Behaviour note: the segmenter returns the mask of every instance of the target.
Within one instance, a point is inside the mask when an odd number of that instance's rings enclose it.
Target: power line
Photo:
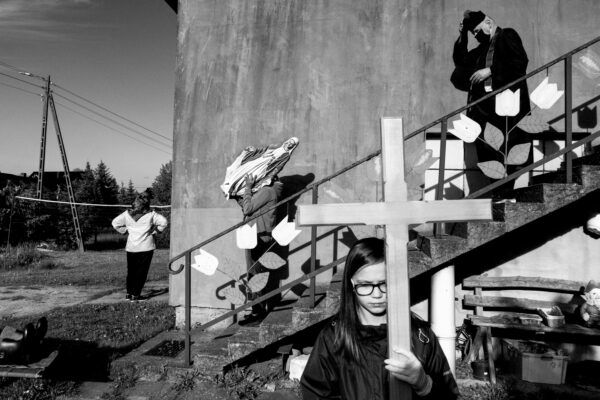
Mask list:
[[[138,142],[151,147],[166,154],[172,155],[171,153],[163,149],[156,147],[153,145],[142,141],[137,138],[126,133],[116,129],[106,124],[77,111],[72,108],[61,103],[55,101],[55,103],[68,110],[74,113],[79,115],[84,118],[88,119],[96,123],[116,132],[124,135]],[[166,146],[165,144],[162,145]]]
[[[145,138],[163,146],[169,147],[170,145],[159,141],[154,138],[147,135],[142,132],[137,131],[113,119],[85,106],[57,93],[53,93],[57,96],[71,103],[92,113],[96,115],[106,119],[117,125],[129,130],[142,136]]]
[[[37,93],[15,86],[5,83],[0,81],[0,85],[2,85],[16,89],[24,92],[38,96],[42,96],[42,94],[41,93]]]
[[[168,137],[141,125],[108,109],[69,90],[53,82],[50,83],[57,88],[66,92],[98,108],[143,129],[168,141],[168,142],[172,143],[172,138]],[[165,145],[164,143],[155,140],[142,133],[94,111],[57,93],[54,94],[97,115],[107,119],[116,124],[136,133],[148,138],[158,144]],[[34,74],[33,74],[3,61],[0,61],[0,65],[10,69],[20,74],[44,80],[48,79]],[[19,78],[0,72],[0,74],[8,77],[39,88],[44,89],[44,87],[40,86]]]
[[[38,88],[44,89],[44,87],[27,81],[10,75],[5,73],[0,72],[0,75],[2,75],[18,81],[25,83],[29,85],[34,86]]]
[[[2,61],[0,61],[0,66],[4,66],[5,67],[13,70],[17,72],[21,72],[22,70],[14,66],[9,64]]]
[[[105,111],[128,122],[145,130],[172,142],[172,138],[170,138],[157,132],[143,126],[129,119],[118,114],[83,97],[57,84],[52,82],[53,86],[54,86],[76,97]]]
[[[71,204],[81,206],[106,207],[116,207],[121,208],[125,207],[128,208],[132,205],[108,204],[81,203],[74,202],[58,201],[32,198],[20,196],[15,196],[16,199],[38,202],[46,203],[61,204],[66,204],[70,205]],[[151,205],[150,208],[170,208],[172,205]]]

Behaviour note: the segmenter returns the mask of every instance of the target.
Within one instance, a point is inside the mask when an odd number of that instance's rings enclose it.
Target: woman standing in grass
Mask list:
[[[126,299],[132,301],[139,301],[142,289],[146,281],[155,246],[154,235],[163,231],[167,226],[167,219],[163,216],[150,209],[150,201],[152,197],[152,192],[148,189],[139,195],[133,201],[132,208],[117,216],[112,222],[112,226],[121,234],[128,234],[126,247],[127,259]]]
[[[411,349],[392,349],[400,356],[398,360],[388,359],[387,316],[387,290],[383,239],[367,238],[358,241],[349,251],[345,265],[339,311],[336,318],[323,329],[317,339],[301,379],[301,384],[304,400],[331,399],[359,400],[368,399],[389,400],[388,385],[390,379],[400,379],[412,387],[414,398],[441,399],[456,399],[459,395],[456,383],[447,361],[429,324],[413,314],[411,320]]]

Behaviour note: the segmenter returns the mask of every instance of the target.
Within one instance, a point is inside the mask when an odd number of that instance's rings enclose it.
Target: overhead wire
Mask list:
[[[0,80],[0,85],[3,85],[12,88],[22,91],[26,93],[32,94],[40,97],[44,94],[40,93],[36,93],[22,88],[5,83],[1,81]]]
[[[152,141],[163,146],[166,146],[170,148],[171,145],[159,141],[153,137],[151,137],[144,133],[133,129],[119,122],[88,107],[57,93],[52,94],[65,100],[98,116],[107,119],[113,123],[140,135],[147,139]]]
[[[10,69],[15,70],[13,71],[19,72],[23,71],[23,70],[10,64],[6,63],[2,61],[0,61],[0,66],[3,66]]]
[[[98,108],[102,109],[102,110],[122,119],[136,126],[154,134],[162,138],[172,142],[172,138],[171,138],[160,133],[145,127],[133,121],[110,110],[75,93],[53,82],[51,84],[56,87],[76,97],[81,100],[93,105]]]
[[[110,126],[102,122],[88,116],[66,105],[59,102],[55,101],[56,104],[82,117],[92,121],[98,124],[116,132],[124,135],[130,138],[135,141],[153,148],[166,154],[172,154],[164,149],[163,149],[142,141],[135,137],[127,133]],[[168,145],[162,144],[166,147]]]
[[[91,113],[107,120],[149,140],[170,150],[172,145],[172,139],[131,120],[73,92],[51,81],[51,85],[110,114],[122,119],[155,135],[169,142],[168,144],[162,142],[144,133],[134,129],[77,102],[67,97],[55,92],[53,94]],[[88,116],[66,105],[55,101],[55,103],[68,110],[80,116],[107,128],[115,132],[126,136],[137,142],[169,155],[172,153],[164,149],[143,141],[138,138],[95,119]],[[47,78],[36,75],[3,61],[0,61],[0,66],[11,70],[22,75],[47,81]],[[41,89],[45,91],[45,87],[35,84],[23,79],[10,75],[6,73],[0,72],[1,75]],[[41,96],[44,94],[34,92],[2,82],[0,84],[9,87],[31,94]]]
[[[106,112],[145,130],[169,142],[169,144],[162,143],[147,135],[97,112],[63,96],[55,92],[56,96],[60,97],[84,109],[110,121],[130,131],[143,136],[149,140],[161,145],[170,147],[172,144],[172,138],[165,136],[138,123],[92,101],[81,96],[66,88],[51,81],[51,85],[59,89]],[[20,74],[35,78],[41,79],[47,81],[47,78],[36,75],[10,64],[0,60],[0,65],[10,69]],[[0,74],[27,84],[32,85],[41,89],[46,89],[44,87],[10,75],[0,72]],[[123,132],[119,131],[117,132],[124,134]],[[62,106],[66,108],[64,104]],[[94,120],[96,122],[101,123]]]
[[[44,89],[44,87],[40,85],[35,84],[20,78],[15,77],[11,75],[1,72],[0,71],[0,75],[6,76],[7,77],[21,82],[29,85],[34,86],[38,88]]]

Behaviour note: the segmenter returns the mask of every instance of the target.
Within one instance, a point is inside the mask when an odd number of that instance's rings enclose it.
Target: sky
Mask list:
[[[172,159],[172,143],[175,71],[177,36],[177,14],[162,0],[0,0],[0,172],[15,174],[37,172],[39,166],[42,113],[41,88],[13,79],[15,77],[40,86],[45,85],[43,80],[22,75],[4,64],[41,76],[51,76],[57,112],[70,169],[84,168],[87,161],[93,167],[103,160],[119,183],[131,180],[138,191],[148,187],[159,173],[160,167]],[[45,171],[63,170],[54,124],[49,113]],[[141,127],[117,117],[123,116]],[[87,100],[110,111],[101,110]]]

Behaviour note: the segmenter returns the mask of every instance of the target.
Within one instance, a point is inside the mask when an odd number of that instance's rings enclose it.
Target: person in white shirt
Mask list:
[[[126,246],[127,262],[126,299],[132,301],[139,301],[142,289],[146,281],[155,246],[154,234],[155,235],[163,231],[167,226],[167,219],[163,216],[150,209],[150,201],[152,197],[152,192],[148,190],[138,195],[133,202],[132,208],[117,216],[112,222],[112,227],[122,234],[128,234]]]

